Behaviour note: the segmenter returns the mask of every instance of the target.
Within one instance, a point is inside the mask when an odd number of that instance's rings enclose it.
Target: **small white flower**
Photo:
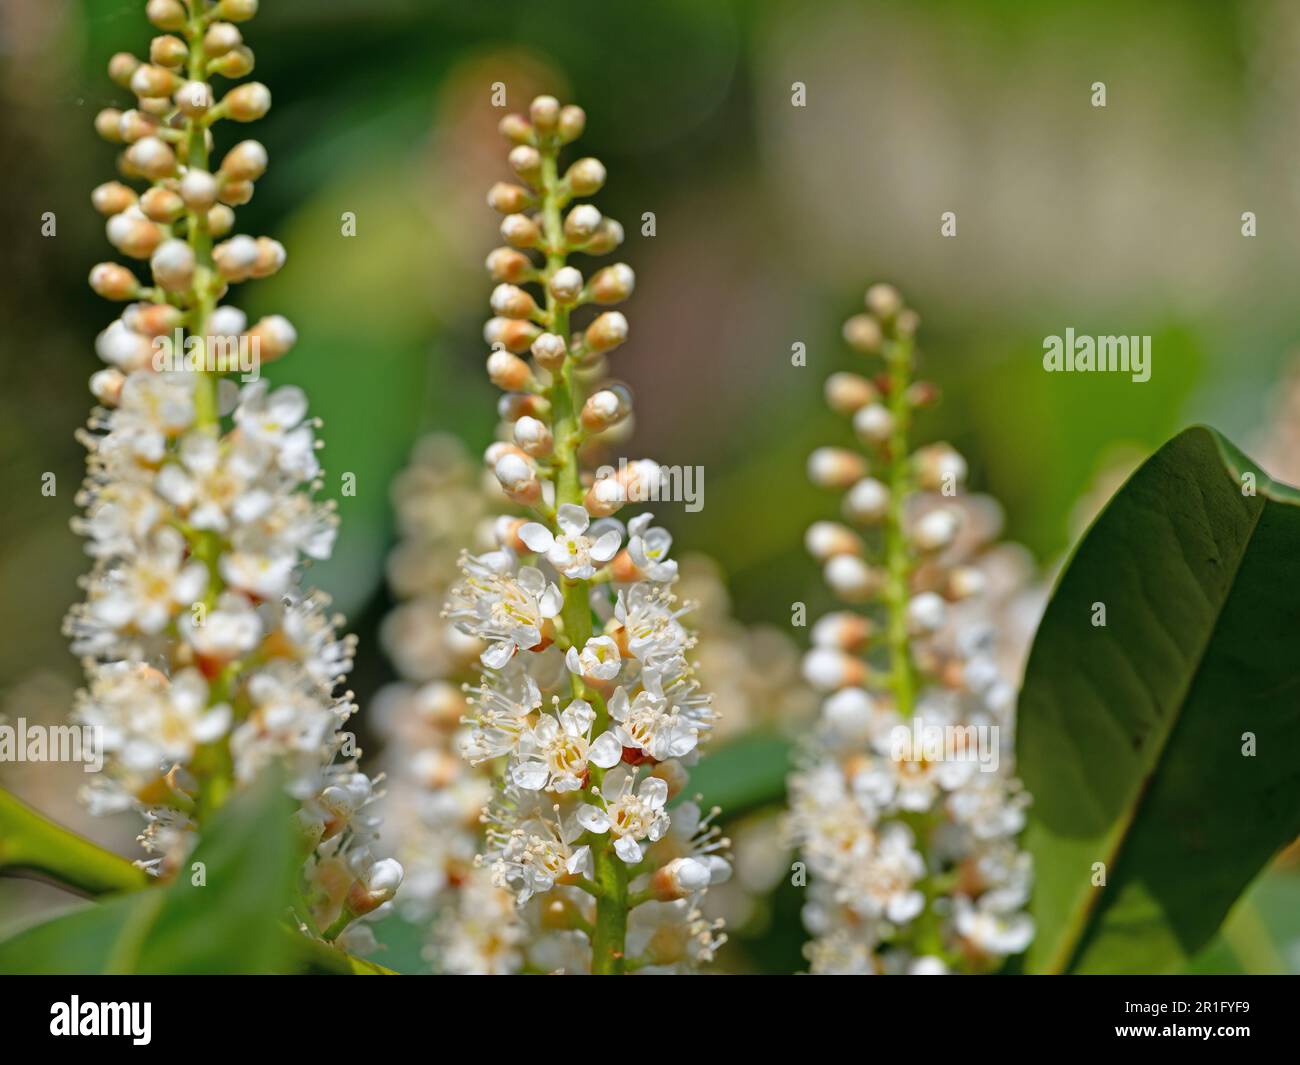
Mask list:
[[[677,562],[667,557],[672,544],[671,533],[660,527],[649,527],[653,517],[649,512],[632,519],[628,524],[629,539],[628,552],[634,563],[651,581],[668,582],[676,578],[678,570]]]
[[[511,780],[518,787],[527,791],[548,790],[560,793],[579,790],[585,784],[589,763],[609,769],[620,761],[623,747],[611,733],[605,732],[592,743],[590,737],[596,715],[594,709],[585,700],[575,699],[559,715],[543,714],[532,729],[521,734],[517,750],[517,758],[510,770]]]
[[[639,750],[658,761],[686,756],[697,747],[700,731],[663,693],[658,675],[648,670],[643,676],[643,689],[631,699],[623,687],[614,690],[609,702],[610,717],[617,723],[614,731],[623,746]]]
[[[582,804],[577,813],[578,824],[596,834],[611,833],[615,839],[614,848],[621,860],[630,865],[638,864],[645,857],[642,841],[657,842],[669,828],[670,820],[664,809],[668,795],[668,786],[664,780],[654,777],[645,778],[636,793],[632,792],[633,778],[629,776],[625,780],[622,792],[603,809],[592,804]]]
[[[558,509],[556,521],[561,533],[557,536],[545,526],[536,522],[528,522],[520,529],[519,536],[530,550],[545,557],[557,571],[570,580],[584,580],[594,576],[596,569],[594,562],[607,563],[618,553],[622,538],[617,529],[607,529],[594,540],[585,535],[592,521],[585,508],[572,504],[563,504]]]
[[[596,636],[588,639],[581,651],[571,646],[566,653],[566,665],[573,674],[596,681],[609,681],[618,676],[622,665],[621,653],[615,640],[608,636]]]

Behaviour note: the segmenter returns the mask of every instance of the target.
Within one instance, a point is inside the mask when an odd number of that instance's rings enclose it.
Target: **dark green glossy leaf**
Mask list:
[[[1035,859],[1034,913],[1039,933],[1025,960],[1028,972],[1154,972],[1180,967],[1213,937],[1233,903],[1274,854],[1300,831],[1300,611],[1300,492],[1272,481],[1211,429],[1194,428],[1175,437],[1146,462],[1120,490],[1079,545],[1047,609],[1030,657],[1019,709],[1019,769],[1035,799],[1025,840]],[[1255,738],[1255,754],[1244,755],[1247,733]],[[1105,886],[1096,886],[1098,863],[1105,864]],[[1106,625],[1093,624],[1102,603]],[[1242,489],[1253,478],[1254,495]]]

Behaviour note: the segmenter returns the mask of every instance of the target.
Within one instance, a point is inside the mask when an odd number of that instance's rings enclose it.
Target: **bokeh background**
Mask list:
[[[661,507],[680,547],[721,559],[736,615],[745,622],[787,625],[794,600],[820,611],[829,601],[801,547],[803,528],[834,504],[803,480],[807,452],[847,432],[821,405],[821,380],[853,361],[837,334],[870,280],[893,279],[922,313],[925,368],[946,397],[922,428],[968,454],[975,486],[1004,501],[1008,533],[1050,568],[1093,508],[1135,462],[1188,422],[1212,422],[1286,480],[1300,480],[1300,407],[1287,380],[1300,329],[1294,282],[1300,274],[1300,6],[1288,0],[1213,3],[905,0],[660,0],[656,3],[370,0],[265,0],[247,35],[276,106],[255,131],[272,160],[238,228],[279,237],[290,251],[284,272],[234,295],[252,316],[279,311],[298,325],[300,345],[270,376],[303,384],[324,424],[327,494],[354,472],[358,494],[340,500],[343,528],[334,560],[313,572],[362,637],[354,684],[362,704],[391,676],[375,634],[388,605],[382,563],[393,538],[388,486],[420,432],[449,429],[478,450],[492,437],[494,394],[482,371],[488,281],[481,265],[498,223],[482,198],[489,183],[507,176],[490,86],[504,81],[513,108],[543,90],[584,105],[590,118],[583,146],[611,171],[599,205],[628,228],[622,257],[638,271],[631,340],[615,357],[617,372],[635,388],[641,419],[628,454],[705,467],[703,512]],[[124,101],[103,71],[114,50],[142,50],[152,33],[139,0],[6,0],[0,9],[0,645],[0,712],[56,721],[68,712],[79,674],[59,630],[86,562],[69,526],[84,453],[72,435],[88,413],[94,337],[114,313],[85,286],[88,267],[110,255],[88,191],[113,175],[113,149],[92,134],[95,111]],[[1300,898],[1285,861],[1245,900],[1203,966],[1300,972]],[[1152,380],[1044,374],[1042,338],[1071,326],[1085,334],[1152,334]],[[0,781],[53,816],[131,854],[131,825],[87,821],[76,806],[77,769],[4,765]],[[738,936],[737,966],[788,968],[798,960],[797,907],[779,903]],[[62,902],[51,889],[0,881],[0,929]],[[939,235],[943,211],[957,212],[957,237]],[[1258,236],[1241,236],[1242,212],[1256,213]],[[807,107],[790,105],[794,81],[806,83]],[[791,366],[793,343],[807,345],[808,366]],[[356,237],[340,235],[342,213],[356,214]],[[1106,83],[1107,107],[1090,105],[1096,81]],[[643,213],[655,213],[655,236],[640,235]],[[56,474],[57,494],[41,495],[43,473]],[[54,212],[57,235],[42,236],[43,213]]]

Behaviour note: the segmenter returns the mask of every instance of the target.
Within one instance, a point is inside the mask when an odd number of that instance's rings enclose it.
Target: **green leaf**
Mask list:
[[[703,795],[703,807],[718,805],[727,819],[764,806],[781,803],[785,798],[787,776],[791,768],[791,743],[787,740],[775,735],[754,734],[720,745],[716,749],[706,748],[706,754],[691,772],[690,783],[683,796]]]
[[[1194,427],[1169,441],[1132,476],[1081,541],[1047,608],[1030,656],[1019,708],[1019,772],[1034,797],[1025,839],[1034,857],[1036,885],[1031,907],[1039,930],[1025,961],[1030,972],[1158,972],[1180,967],[1212,938],[1231,906],[1274,854],[1300,831],[1300,671],[1300,492],[1274,482],[1213,430]],[[1105,863],[1105,886],[1094,886],[1094,863]],[[1255,756],[1243,755],[1246,732],[1255,736]],[[1099,604],[1105,607],[1105,626],[1093,624]],[[1242,490],[1253,477],[1254,495]]]
[[[291,944],[282,933],[283,914],[289,905],[298,863],[290,820],[292,805],[276,774],[270,773],[253,789],[234,798],[213,820],[198,847],[173,882],[83,909],[26,930],[0,944],[0,971],[30,973],[262,973],[282,970],[289,964]]]
[[[49,880],[80,893],[93,896],[140,889],[148,882],[147,874],[127,860],[106,850],[47,819],[6,791],[0,788],[0,872],[9,875],[26,875]]]

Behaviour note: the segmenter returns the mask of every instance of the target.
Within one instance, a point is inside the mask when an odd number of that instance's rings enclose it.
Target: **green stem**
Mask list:
[[[593,974],[621,974],[623,970],[628,909],[628,871],[613,849],[608,833],[592,846],[597,905],[596,917],[591,936]],[[556,505],[583,503],[577,451],[580,436],[578,420],[579,402],[570,357],[555,374],[547,395],[553,411],[554,456]],[[540,280],[546,293],[546,316],[549,330],[569,341],[569,313],[549,292],[548,280],[567,263],[561,211],[566,195],[558,175],[558,144],[539,144],[542,160],[542,218],[547,260]],[[565,581],[562,615],[567,641],[580,649],[592,635],[589,581]],[[598,735],[608,727],[608,714],[603,700],[592,699],[598,715],[592,733]],[[592,768],[589,789],[603,783],[603,771]],[[586,695],[580,679],[575,678],[575,695]]]
[[[909,719],[914,711],[916,688],[915,668],[911,656],[907,619],[912,561],[904,532],[904,504],[911,487],[909,441],[910,413],[906,393],[910,382],[911,360],[911,341],[902,338],[887,347],[885,355],[889,374],[888,408],[894,422],[889,445],[889,507],[884,526],[884,542],[886,581],[883,596],[887,612],[887,639],[890,663],[890,683],[899,715]]]

